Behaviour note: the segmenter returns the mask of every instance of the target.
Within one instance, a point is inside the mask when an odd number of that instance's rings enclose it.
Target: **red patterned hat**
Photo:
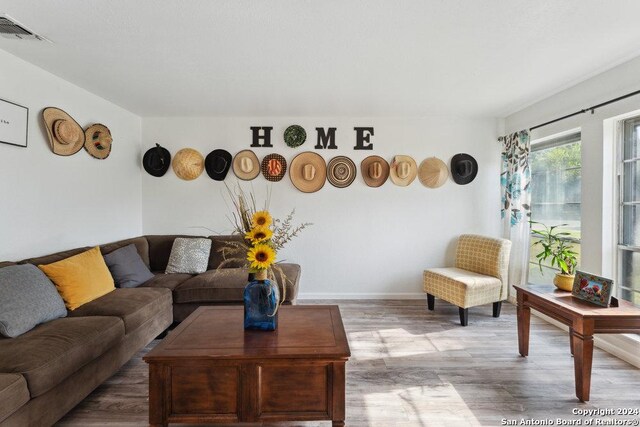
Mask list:
[[[284,176],[286,172],[287,168],[287,163],[284,157],[278,154],[270,154],[265,156],[262,162],[261,168],[263,176],[268,180],[273,182],[277,182],[281,180]]]

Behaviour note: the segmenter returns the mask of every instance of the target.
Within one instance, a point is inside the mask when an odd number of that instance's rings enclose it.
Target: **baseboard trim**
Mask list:
[[[297,298],[300,299],[323,299],[346,300],[372,299],[377,300],[391,299],[400,300],[411,300],[426,299],[426,293],[300,293]]]
[[[627,334],[600,334],[594,336],[594,342],[595,346],[627,362],[636,367],[640,368],[640,339]],[[532,314],[561,329],[568,333],[569,327],[535,310],[531,310]],[[513,297],[509,297],[509,301],[516,305]]]

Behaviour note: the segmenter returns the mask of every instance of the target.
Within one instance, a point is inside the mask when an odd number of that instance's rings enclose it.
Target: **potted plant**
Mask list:
[[[553,281],[554,285],[560,289],[567,291],[572,290],[577,262],[577,255],[572,244],[567,238],[571,234],[567,232],[555,231],[559,227],[567,226],[564,224],[548,227],[542,223],[531,221],[531,224],[540,224],[544,229],[533,230],[533,236],[540,238],[531,246],[541,246],[541,251],[536,254],[541,272],[542,272],[542,263],[550,258],[550,266],[559,268],[560,272],[556,274]]]

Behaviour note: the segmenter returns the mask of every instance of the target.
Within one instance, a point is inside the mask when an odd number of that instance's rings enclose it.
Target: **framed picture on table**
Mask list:
[[[576,271],[572,292],[572,295],[585,301],[605,307],[609,307],[609,301],[611,296],[613,285],[613,280],[605,278],[581,271]]]
[[[27,147],[28,131],[28,108],[5,100],[0,99],[0,143],[8,144],[21,147]]]

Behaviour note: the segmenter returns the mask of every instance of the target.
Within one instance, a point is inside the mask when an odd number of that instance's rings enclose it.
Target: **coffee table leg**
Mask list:
[[[343,421],[334,421],[336,420],[332,421],[332,427],[343,427],[345,426],[345,422]]]
[[[150,427],[167,427],[168,424],[165,413],[164,390],[166,371],[164,366],[153,363],[149,365],[149,423]]]
[[[584,403],[590,399],[590,388],[593,352],[593,322],[589,322],[578,319],[572,329],[574,357],[575,386],[577,398]]]
[[[518,333],[519,353],[524,357],[528,356],[529,342],[530,320],[530,308],[525,306],[525,296],[518,288],[517,293],[517,315]]]
[[[334,362],[332,373],[333,388],[332,392],[333,396],[332,409],[332,426],[337,427],[345,426],[345,388],[346,384],[345,373],[345,362]]]

